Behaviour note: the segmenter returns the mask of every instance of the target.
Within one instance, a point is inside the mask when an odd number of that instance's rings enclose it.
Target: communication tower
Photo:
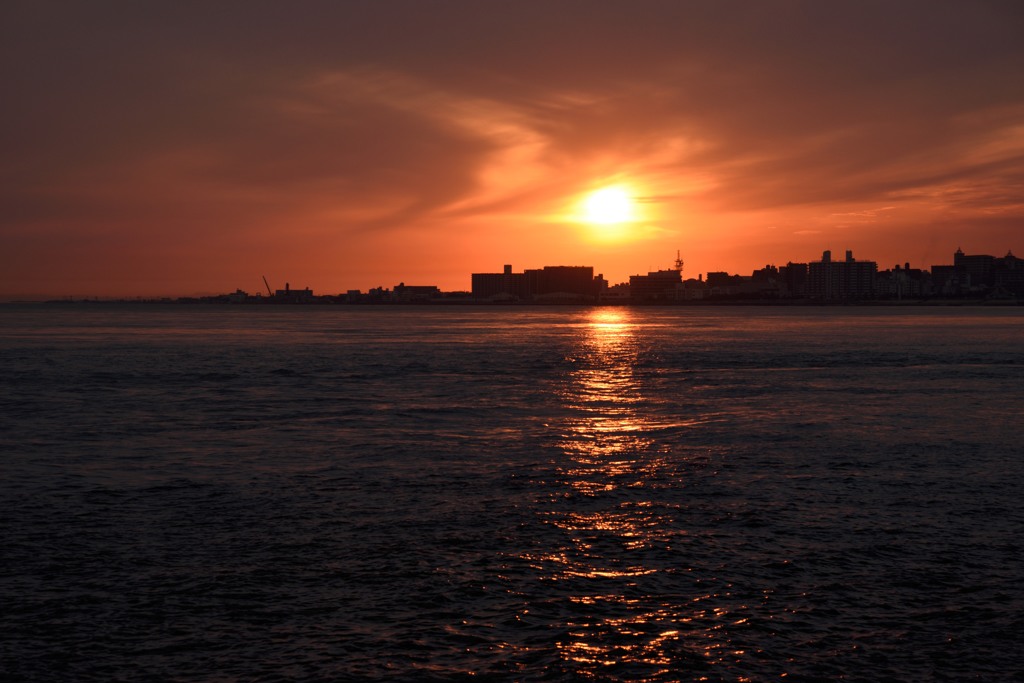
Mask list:
[[[677,257],[674,263],[675,270],[682,274],[684,263],[680,255],[680,251],[677,249]]]

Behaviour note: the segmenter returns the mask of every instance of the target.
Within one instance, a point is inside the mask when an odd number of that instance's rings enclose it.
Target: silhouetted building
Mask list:
[[[513,273],[511,265],[505,265],[503,273],[475,273],[471,274],[472,294],[475,299],[497,301],[596,301],[599,288],[604,281],[602,276],[595,277],[591,266],[545,266],[544,268],[527,270],[522,273]]]
[[[743,281],[742,276],[730,274],[723,271],[708,271],[706,281],[708,287],[722,289],[740,285]]]
[[[954,254],[954,264],[951,270],[949,266],[933,266],[932,273],[938,288],[940,278],[936,271],[941,275],[941,291],[949,295],[967,294],[980,295],[990,295],[998,297],[1024,297],[1024,263],[1008,251],[1005,257],[999,258],[989,255],[967,255],[959,248]]]
[[[995,261],[993,274],[994,288],[1003,290],[1019,298],[1024,298],[1024,261],[1014,256],[1010,250],[1006,256]]]
[[[921,298],[929,293],[931,279],[928,273],[920,269],[911,269],[909,262],[902,267],[898,264],[891,270],[878,272],[876,279],[876,296],[883,298],[892,298],[900,300],[907,298]]]
[[[980,295],[988,294],[997,288],[1003,293],[1017,294],[1019,288],[1020,268],[1019,261],[1010,251],[1003,259],[988,255],[967,255],[959,247],[954,254],[954,265],[933,265],[931,270],[934,289],[936,293],[943,296]]]
[[[505,265],[502,273],[475,273],[471,275],[471,290],[474,298],[482,300],[520,300],[528,297],[528,290],[524,273],[512,274],[512,265]]]
[[[610,286],[605,287],[600,293],[600,301],[607,303],[627,303],[631,301],[631,295],[630,288],[628,283],[623,282]]]
[[[781,286],[778,280],[778,269],[772,265],[755,271],[750,276],[743,276],[720,271],[712,271],[707,274],[707,298],[718,299],[746,300],[778,298],[781,294]]]
[[[954,267],[961,279],[968,289],[978,290],[992,287],[994,283],[993,272],[996,258],[990,255],[966,255],[959,247],[954,256]]]
[[[787,265],[779,268],[779,279],[782,289],[782,297],[798,298],[806,296],[807,292],[808,264],[804,263],[796,263],[788,262]]]
[[[821,261],[810,263],[808,267],[807,295],[812,298],[833,301],[852,301],[872,298],[874,294],[874,282],[877,271],[877,263],[873,261],[858,261],[853,258],[852,251],[847,250],[845,261],[832,261],[830,251],[825,250]]]
[[[531,288],[530,293],[533,299],[554,299],[581,298],[587,300],[595,300],[597,292],[597,288],[592,266],[546,266],[540,270],[530,271],[524,271]]]
[[[286,283],[285,290],[275,290],[274,301],[285,303],[307,303],[312,301],[314,297],[312,290],[307,287],[301,290],[290,290],[290,283]]]
[[[708,271],[706,279],[707,293],[709,298],[719,299],[738,298],[745,282],[745,278],[737,274],[730,274],[724,271]]]
[[[418,302],[424,302],[441,297],[441,290],[436,286],[407,286],[404,282],[395,286],[393,292],[393,296],[396,301],[405,303]]]
[[[931,267],[932,293],[941,296],[952,296],[960,293],[961,289],[960,281],[955,266],[949,265],[934,265]]]
[[[780,269],[774,265],[768,264],[764,268],[753,271],[750,278],[741,289],[746,290],[752,297],[761,299],[782,297],[784,288],[781,280]]]
[[[708,288],[700,273],[697,278],[684,279],[681,299],[688,300],[698,300],[706,298],[708,294]]]
[[[639,302],[667,301],[676,299],[678,291],[682,290],[682,276],[679,270],[671,269],[650,272],[646,275],[634,275],[630,277],[630,297],[632,301]]]

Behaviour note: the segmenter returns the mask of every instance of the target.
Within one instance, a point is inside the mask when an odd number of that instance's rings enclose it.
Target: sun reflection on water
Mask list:
[[[630,309],[591,309],[578,327],[572,348],[565,358],[567,370],[557,392],[558,418],[548,426],[560,456],[553,464],[553,477],[543,482],[541,521],[552,532],[517,556],[538,581],[541,599],[530,600],[528,620],[556,633],[543,649],[553,647],[562,672],[572,680],[645,681],[708,680],[713,666],[730,666],[744,654],[728,636],[740,615],[732,611],[732,586],[690,566],[694,546],[702,540],[689,534],[688,480],[707,464],[707,450],[698,445],[707,418],[695,410],[687,414],[685,403],[656,383],[659,364],[648,357],[657,322]]]
[[[572,359],[574,368],[560,398],[572,415],[567,422],[568,431],[562,437],[561,448],[573,459],[566,479],[576,492],[588,495],[626,485],[643,486],[643,479],[636,477],[638,463],[634,455],[653,446],[654,442],[645,432],[645,425],[639,410],[643,401],[640,384],[634,372],[639,346],[630,310],[607,308],[594,310],[583,329],[576,354]]]
[[[666,565],[665,558],[675,556],[674,548],[687,540],[677,521],[680,504],[657,496],[667,486],[674,486],[680,465],[663,432],[688,428],[686,422],[655,405],[645,396],[642,363],[643,329],[631,309],[594,309],[581,328],[570,371],[558,397],[566,416],[559,426],[558,445],[565,457],[557,471],[561,493],[554,494],[544,521],[561,531],[565,540],[560,548],[523,556],[544,580],[563,586],[572,610],[556,646],[565,668],[584,678],[627,678],[631,680],[670,680],[682,667],[693,670],[705,667],[719,644],[709,646],[708,634],[688,634],[688,602],[671,593],[679,580],[690,581],[684,567]]]

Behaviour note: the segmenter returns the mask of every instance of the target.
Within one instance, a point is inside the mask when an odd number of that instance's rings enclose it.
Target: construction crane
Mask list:
[[[265,284],[268,294],[268,296],[273,296],[273,294],[265,276],[262,276],[264,284]]]

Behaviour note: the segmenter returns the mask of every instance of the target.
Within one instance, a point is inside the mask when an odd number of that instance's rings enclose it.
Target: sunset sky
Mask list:
[[[713,269],[745,274],[770,263],[818,260],[823,249],[878,261],[881,268],[952,263],[952,252],[1024,255],[1024,3],[978,1],[535,1],[113,2],[6,1],[0,11],[0,297],[178,295],[262,290],[264,274],[273,287],[312,287],[318,294],[406,283],[469,290],[471,272],[589,264],[614,284],[635,273],[669,267],[680,249],[688,278]],[[586,197],[607,187],[626,199],[604,219]]]

